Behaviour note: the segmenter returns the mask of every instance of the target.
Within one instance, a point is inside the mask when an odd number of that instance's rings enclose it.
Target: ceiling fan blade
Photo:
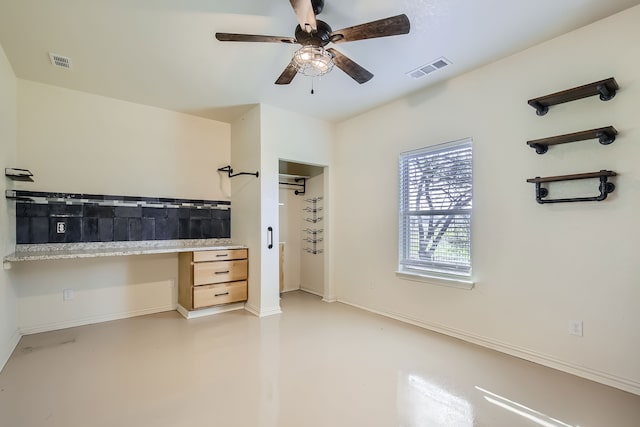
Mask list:
[[[264,35],[232,34],[234,33],[216,33],[215,36],[217,40],[222,41],[245,42],[259,42],[282,43],[293,44],[297,43],[296,39],[289,37],[272,36]]]
[[[285,85],[291,83],[291,82],[296,75],[297,74],[297,70],[294,64],[293,59],[287,66],[283,72],[276,81],[275,84],[281,85]]]
[[[330,38],[333,43],[340,43],[366,39],[384,37],[405,34],[409,33],[410,29],[410,23],[408,17],[404,14],[399,15],[379,20],[338,30],[331,33]]]
[[[326,50],[331,53],[334,57],[334,61],[336,66],[360,84],[362,84],[370,80],[373,76],[373,74],[341,53],[332,48]]]
[[[308,33],[315,32],[317,29],[316,19],[311,0],[289,0],[292,6],[296,15],[300,27]]]

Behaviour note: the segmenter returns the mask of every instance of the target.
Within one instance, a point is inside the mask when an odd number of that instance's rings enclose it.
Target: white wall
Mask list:
[[[229,200],[229,179],[215,170],[230,163],[230,125],[183,114],[18,79],[18,134],[17,151],[18,163],[34,173],[35,183],[23,183],[20,188],[38,191],[70,192],[159,197]],[[19,326],[23,332],[29,333],[130,316],[174,309],[177,303],[177,254],[76,260],[15,263],[10,275],[16,288]],[[73,301],[62,301],[62,289],[73,289],[76,295]]]
[[[640,267],[637,256],[640,174],[636,159],[640,158],[640,131],[637,118],[640,111],[640,56],[636,55],[635,41],[640,40],[640,6],[624,12],[469,73],[428,90],[404,98],[338,125],[333,168],[333,239],[331,248],[338,299],[640,394],[640,312],[636,304],[640,301]],[[400,152],[472,136],[474,143],[473,276],[477,287],[469,291],[404,280],[395,277],[398,253],[397,164]],[[596,171],[607,168],[618,172],[615,192],[604,202],[539,205],[534,200],[534,186],[525,182],[526,178]],[[547,115],[539,118],[526,100],[613,76],[622,88],[614,100],[605,103],[594,97],[553,107]],[[603,146],[594,140],[553,147],[542,157],[524,144],[529,140],[609,125],[615,126],[621,134],[613,145]],[[571,319],[584,320],[584,338],[568,335],[568,324]],[[575,183],[581,192],[585,183]]]
[[[17,115],[16,100],[17,84],[15,76],[2,48],[0,45],[0,166],[3,171],[5,167],[20,167],[16,162],[16,125]],[[16,310],[16,298],[12,281],[9,272],[5,270],[0,270],[0,370],[2,369],[17,343],[20,336],[18,328]],[[15,202],[3,198],[0,208],[0,246],[2,250],[0,257],[13,252],[15,241]],[[3,196],[6,189],[13,188],[13,182],[3,177],[0,187]]]
[[[247,175],[231,178],[232,199],[231,220],[231,235],[234,243],[247,246],[249,253],[248,298],[245,308],[254,314],[261,315],[261,257],[262,239],[260,219],[260,208],[261,204],[260,183],[262,176],[258,178]],[[232,123],[231,138],[231,164],[235,173],[242,172],[254,172],[259,171],[261,146],[260,141],[260,106],[256,106]]]
[[[333,125],[327,122],[267,105],[261,105],[261,141],[262,147],[261,158],[261,182],[262,212],[263,230],[270,225],[275,227],[276,244],[279,235],[278,206],[278,177],[280,160],[320,166],[328,166],[323,174],[328,181],[331,171],[332,153],[331,146],[334,136],[334,130]],[[272,301],[279,304],[278,299],[278,254],[277,246],[272,250],[263,249],[263,257],[262,276],[264,281],[263,290],[267,292]],[[327,280],[327,285],[322,294],[327,299],[332,299],[333,285]],[[325,194],[325,206],[329,205],[331,199],[328,190]],[[325,262],[324,269],[330,268],[330,264]],[[324,226],[328,227],[329,217]]]

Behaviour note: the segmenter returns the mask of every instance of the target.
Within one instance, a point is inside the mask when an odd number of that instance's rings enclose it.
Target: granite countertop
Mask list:
[[[64,259],[89,258],[107,256],[122,256],[152,254],[184,252],[223,249],[236,249],[245,248],[246,246],[232,244],[231,239],[192,239],[186,240],[143,241],[127,242],[66,243],[40,244],[17,244],[15,252],[4,257],[3,262],[6,269],[8,263],[26,261]]]

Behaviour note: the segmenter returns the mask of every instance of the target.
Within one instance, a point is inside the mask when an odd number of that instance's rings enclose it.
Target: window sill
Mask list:
[[[473,281],[460,278],[447,277],[441,276],[433,276],[409,272],[395,271],[396,276],[402,279],[427,283],[435,285],[451,287],[468,290],[472,290],[475,284]]]

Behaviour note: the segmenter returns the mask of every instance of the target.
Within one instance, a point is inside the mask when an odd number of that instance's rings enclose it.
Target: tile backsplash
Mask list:
[[[16,205],[16,243],[21,244],[162,240],[224,238],[230,238],[230,203],[226,201],[195,200],[65,193],[53,193],[22,191],[15,191]]]

